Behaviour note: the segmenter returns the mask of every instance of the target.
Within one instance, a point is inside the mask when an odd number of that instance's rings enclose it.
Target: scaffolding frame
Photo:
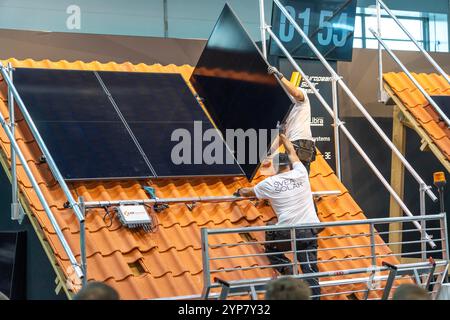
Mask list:
[[[379,102],[388,103],[388,97],[393,97],[394,101],[396,105],[393,112],[393,138],[397,147],[405,151],[406,138],[404,128],[407,123],[411,123],[412,128],[423,138],[424,145],[420,148],[432,145],[429,140],[424,138],[423,129],[413,124],[414,120],[405,111],[400,101],[396,99],[390,89],[385,90],[383,78],[383,48],[425,98],[433,107],[449,128],[450,126],[450,121],[447,116],[421,85],[384,40],[382,34],[382,25],[381,20],[383,9],[387,14],[405,34],[413,44],[417,47],[419,51],[440,75],[450,84],[450,78],[442,68],[420,44],[400,21],[397,17],[384,2],[383,0],[376,0],[377,31],[370,27],[369,30],[378,41],[378,92]],[[404,173],[404,166],[393,158],[391,168],[391,179],[397,190],[403,195]],[[420,184],[419,192],[420,212],[422,216],[426,214],[425,194],[426,184]],[[449,171],[450,166],[441,159],[435,147],[431,147],[439,160]],[[391,200],[391,215],[398,215],[398,209]],[[422,221],[422,228],[426,228],[426,222]]]
[[[337,95],[333,94],[333,107],[330,106],[311,82],[308,77],[272,30],[270,25],[265,22],[264,11],[264,0],[259,1],[260,10],[261,32],[263,46],[263,50],[267,55],[266,41],[267,35],[272,39],[284,54],[293,67],[300,73],[307,84],[326,110],[333,118],[334,124],[336,167],[340,169],[340,153],[339,130],[343,133],[365,161],[390,194],[395,201],[406,215],[412,217],[414,216],[398,194],[392,187],[346,127],[345,123],[340,120],[338,112],[339,109],[338,104]],[[333,68],[296,22],[279,0],[272,0],[289,22],[300,35],[315,55],[330,73],[332,77],[333,92],[337,92],[337,86],[339,85],[343,91],[352,100],[354,104],[380,136],[386,144],[397,157],[419,185],[419,191],[421,195],[421,208],[425,208],[425,201],[421,194],[427,194],[436,203],[437,197],[417,172],[384,132],[349,88],[344,81]],[[428,240],[429,245],[433,248],[435,247],[433,240],[424,232],[423,237]],[[422,226],[416,222],[413,222],[417,229],[421,230]]]
[[[265,286],[273,279],[269,277],[261,278],[232,279],[233,272],[271,269],[277,267],[290,267],[293,271],[290,277],[306,280],[313,278],[336,278],[329,280],[319,280],[320,288],[342,286],[352,284],[365,285],[365,289],[356,289],[343,292],[347,294],[360,292],[364,295],[364,299],[368,299],[372,291],[384,291],[384,299],[388,296],[395,281],[408,274],[429,274],[428,283],[433,285],[432,293],[434,298],[439,294],[440,286],[445,282],[448,269],[448,235],[446,225],[447,221],[445,213],[435,215],[357,220],[352,220],[290,226],[277,225],[273,226],[219,229],[202,228],[201,232],[202,238],[203,277],[204,286],[202,294],[203,299],[217,298],[222,299],[236,295],[240,296],[249,294],[252,299],[257,299],[257,293],[265,292]],[[363,248],[369,249],[370,255],[362,257],[348,258],[339,259],[333,258],[314,261],[319,264],[334,263],[338,261],[363,261],[366,267],[302,274],[298,273],[298,267],[305,263],[292,258],[292,262],[286,264],[270,265],[254,265],[254,261],[244,263],[245,259],[260,258],[266,258],[270,255],[290,254],[294,257],[301,252],[311,251],[316,249],[297,250],[295,243],[300,240],[307,241],[312,239],[298,239],[295,234],[297,230],[351,226],[363,226],[369,231],[363,234],[348,234],[336,236],[318,236],[316,240],[324,240],[332,238],[347,238],[364,237],[369,239],[369,244],[364,245],[347,246],[317,249],[318,252],[341,250],[359,250]],[[394,274],[385,274],[393,268],[391,264],[385,262],[384,259],[393,258],[399,258],[403,255],[409,256],[416,255],[421,255],[421,251],[404,252],[403,254],[389,253],[382,254],[378,249],[392,244],[377,241],[375,237],[388,234],[391,232],[378,232],[375,227],[385,224],[389,225],[393,223],[410,223],[415,221],[432,221],[439,222],[439,228],[430,228],[429,231],[439,232],[440,236],[434,240],[440,243],[440,249],[429,251],[430,254],[441,254],[443,258],[432,262],[428,259],[413,263],[396,264],[395,268],[398,272]],[[212,244],[210,238],[226,234],[237,234],[244,233],[253,234],[256,239],[256,234],[282,230],[290,232],[290,238],[286,239],[243,242],[220,244]],[[235,256],[229,255],[214,255],[214,249],[240,246],[251,247],[256,253]],[[262,252],[265,244],[274,242],[291,242],[291,247],[290,251],[268,252]],[[224,260],[231,261],[240,258],[239,267],[227,268],[217,267],[217,261]],[[418,240],[402,241],[400,245],[409,245],[420,244],[427,241],[421,238]],[[320,297],[344,294],[338,291],[331,294],[321,294]],[[400,232],[418,232],[414,228]],[[379,283],[383,282],[387,283],[383,289]],[[431,275],[438,279],[432,282]],[[367,275],[362,277],[353,277],[356,275]],[[223,254],[224,249],[217,252]],[[214,263],[216,268],[211,268]]]

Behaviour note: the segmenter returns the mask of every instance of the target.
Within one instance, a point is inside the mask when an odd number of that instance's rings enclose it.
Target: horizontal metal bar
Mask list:
[[[417,232],[417,229],[407,229],[405,230],[396,230],[390,231],[378,232],[375,234],[380,235],[386,235],[394,233],[404,233]],[[423,230],[428,231],[439,231],[443,229],[439,228],[426,228]]]
[[[260,253],[250,254],[240,255],[228,256],[210,257],[209,261],[214,260],[226,260],[231,259],[248,258],[262,256],[268,256],[284,254],[291,254],[294,252],[291,250],[289,251],[269,252]]]
[[[225,247],[241,246],[246,245],[263,245],[267,243],[270,243],[287,242],[291,240],[272,240],[268,241],[267,240],[263,241],[253,241],[247,242],[233,243],[227,244],[209,245],[209,249],[213,249]],[[369,236],[371,235],[367,233],[363,233],[361,234],[354,234],[342,235],[317,237],[317,240],[340,239],[347,238],[364,237]],[[412,231],[417,232],[417,229],[412,229]],[[309,239],[314,239],[312,238],[304,238],[304,240]]]
[[[293,228],[300,230],[302,229],[321,228],[341,226],[362,225],[366,224],[366,225],[383,223],[406,222],[438,220],[443,218],[445,214],[435,214],[437,215],[416,216],[384,218],[369,219],[361,220],[352,220],[338,221],[319,223],[311,223],[294,226],[273,225],[273,226],[248,227],[242,228],[233,228],[211,229],[207,229],[207,233],[210,235],[218,234],[241,233],[255,232],[262,231],[266,231],[289,230]]]
[[[427,242],[427,240],[426,239],[423,239],[419,240],[412,241],[396,242],[388,242],[384,244],[377,244],[376,246],[393,245],[403,244],[407,244],[422,243]],[[434,241],[441,241],[445,239],[439,239],[441,238],[435,239],[433,238]]]
[[[219,269],[215,269],[210,271],[211,275],[213,273],[227,272],[234,271],[241,271],[257,269],[264,269],[281,267],[288,266],[292,266],[295,264],[293,263],[287,263],[283,264],[265,265],[260,265],[248,267],[230,268]]]
[[[196,197],[172,198],[143,199],[129,200],[119,200],[97,201],[91,201],[85,203],[86,208],[101,208],[110,206],[131,205],[154,204],[196,203],[200,203],[204,202],[208,203],[215,202],[236,202],[241,201],[256,200],[256,197],[247,197],[225,196],[200,196]],[[336,190],[330,191],[322,191],[312,192],[314,197],[318,197],[340,195],[342,191]]]

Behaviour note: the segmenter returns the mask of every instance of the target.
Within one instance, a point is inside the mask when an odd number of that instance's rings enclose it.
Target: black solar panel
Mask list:
[[[72,180],[105,179],[136,178],[142,178],[154,176],[142,156],[122,122],[36,122],[38,129],[65,179]]]
[[[170,74],[118,72],[98,72],[99,76],[116,103],[120,111],[153,167],[158,177],[180,176],[241,175],[242,171],[236,163],[226,165],[226,156],[233,158],[222,142],[223,156],[218,163],[205,165],[202,153],[208,142],[202,142],[202,139],[194,139],[194,121],[201,122],[201,130],[197,130],[202,136],[205,131],[213,127],[206,115],[180,74]],[[172,151],[181,139],[173,141],[172,135],[177,129],[189,133],[190,141],[190,162],[179,164],[176,159],[172,159]],[[194,157],[196,150],[201,160],[196,165]],[[194,151],[194,143],[200,143]]]
[[[147,73],[131,72],[98,72],[101,79],[117,104],[126,121],[174,122],[179,121],[207,120],[204,112],[184,80],[180,74]]]
[[[202,158],[199,164],[194,163],[194,148],[192,139],[190,162],[179,164],[172,156],[172,150],[180,141],[172,139],[172,135],[176,129],[183,130],[194,138],[194,120],[202,123],[203,129],[200,133],[200,145],[206,146],[209,142],[202,142],[202,136],[205,129],[214,128],[182,77],[178,74],[79,71],[17,68],[14,75],[14,82],[27,108],[56,163],[65,178],[71,180],[139,178],[157,177],[242,175],[240,167],[234,162],[226,166],[224,161],[211,165],[204,163]],[[220,139],[224,152],[223,159],[228,155],[224,143]],[[203,151],[200,147],[200,156]]]
[[[260,129],[268,131],[276,128],[278,122],[284,120],[292,105],[292,101],[274,76],[267,74],[268,65],[261,53],[229,6],[225,5],[191,78],[191,82],[204,101],[205,106],[216,124],[225,137],[227,129],[237,130]],[[247,144],[246,150],[245,161],[239,161],[239,164],[249,179],[253,177],[259,167],[259,163],[253,163],[248,156],[251,146]],[[271,141],[267,138],[267,143],[256,143],[265,150],[259,150],[259,154],[265,154]]]
[[[146,163],[123,123],[117,114],[93,72],[37,69],[27,69],[17,68],[14,74],[14,82],[25,104],[41,135],[64,178],[69,180],[92,179],[112,179],[128,177],[148,177],[153,176],[151,169]]]

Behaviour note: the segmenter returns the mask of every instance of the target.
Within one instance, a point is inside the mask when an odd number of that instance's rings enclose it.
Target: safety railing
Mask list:
[[[384,177],[379,170],[345,126],[345,123],[340,120],[337,96],[337,86],[339,85],[343,91],[353,102],[358,109],[368,121],[386,144],[400,160],[406,169],[413,177],[419,185],[420,201],[420,207],[425,209],[425,193],[435,202],[437,198],[430,188],[393,143],[349,88],[344,81],[337,73],[316,47],[279,0],[273,0],[273,2],[279,9],[293,27],[300,35],[315,55],[330,73],[332,77],[333,99],[333,107],[331,107],[311,82],[308,77],[272,30],[270,26],[265,22],[264,11],[264,1],[260,0],[261,30],[263,53],[267,53],[266,34],[270,37],[281,50],[292,65],[302,76],[309,87],[334,120],[335,149],[337,174],[340,179],[340,153],[339,132],[342,132],[359,153],[405,214],[411,217],[414,216],[410,210]],[[436,245],[433,242],[425,232],[424,236],[432,248]],[[419,230],[423,227],[415,221],[414,224]]]
[[[85,220],[77,202],[76,202],[37,129],[30,115],[13,82],[13,69],[11,65],[5,66],[0,61],[0,72],[7,86],[8,92],[8,105],[10,120],[8,124],[2,114],[0,114],[0,122],[11,143],[11,174],[13,198],[12,205],[12,217],[18,217],[17,211],[20,207],[18,200],[16,157],[18,158],[46,214],[49,219],[62,246],[75,272],[75,274],[84,285],[87,280],[87,271],[85,241]],[[15,138],[15,119],[14,108],[15,104],[18,106],[31,132],[43,154],[48,165],[54,177],[59,184],[68,200],[69,205],[74,211],[80,225],[80,248],[81,262],[78,262],[64,235],[39,186]]]
[[[450,78],[448,75],[412,35],[385,3],[381,0],[376,0],[377,16],[377,31],[370,29],[371,33],[378,39],[378,62],[379,66],[378,70],[379,82],[379,98],[380,102],[384,102],[383,95],[384,90],[383,87],[383,63],[382,48],[384,48],[393,59],[400,67],[419,90],[435,109],[442,119],[446,122],[447,126],[450,126],[450,122],[447,116],[431,97],[427,93],[421,85],[417,81],[403,64],[382,39],[381,9],[384,9],[388,16],[392,18],[395,22],[422,54],[426,59],[445,80],[450,84]]]
[[[391,293],[400,283],[407,282],[431,287],[430,293],[435,297],[438,293],[441,284],[446,281],[448,266],[448,240],[446,214],[424,216],[342,221],[294,226],[272,226],[226,229],[211,229],[203,228],[201,232],[203,265],[204,289],[202,295],[204,299],[249,295],[254,299],[265,290],[267,283],[276,277],[291,276],[306,280],[317,279],[318,286],[310,283],[310,288],[321,288],[312,298],[355,295],[360,299],[387,299]],[[427,259],[422,259],[421,245],[425,240],[415,228],[411,228],[410,223],[428,221],[430,226],[426,231],[432,233],[438,246],[434,249],[426,251]],[[389,234],[401,232],[402,240],[389,243]],[[403,247],[403,253],[393,253],[388,247],[392,245],[399,245]],[[324,230],[315,236],[305,231],[319,228]],[[417,258],[415,262],[402,263],[402,258]],[[403,225],[396,232],[390,228],[390,224]],[[317,264],[318,272],[308,272],[313,264]],[[223,242],[225,234],[227,239],[235,239],[235,242]],[[305,272],[299,273],[304,265],[308,265]],[[279,273],[281,268],[288,272]],[[314,247],[316,240],[319,247]],[[288,255],[282,260],[281,255]]]

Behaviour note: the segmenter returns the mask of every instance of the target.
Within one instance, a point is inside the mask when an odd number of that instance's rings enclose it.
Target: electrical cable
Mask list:
[[[113,223],[113,219],[115,214],[115,210],[113,213],[114,215],[111,215],[111,213],[108,206],[104,206],[103,208],[105,211],[105,213],[103,217],[103,220],[108,230],[112,225]],[[110,221],[109,225],[107,225],[106,220],[107,215],[109,217]]]

